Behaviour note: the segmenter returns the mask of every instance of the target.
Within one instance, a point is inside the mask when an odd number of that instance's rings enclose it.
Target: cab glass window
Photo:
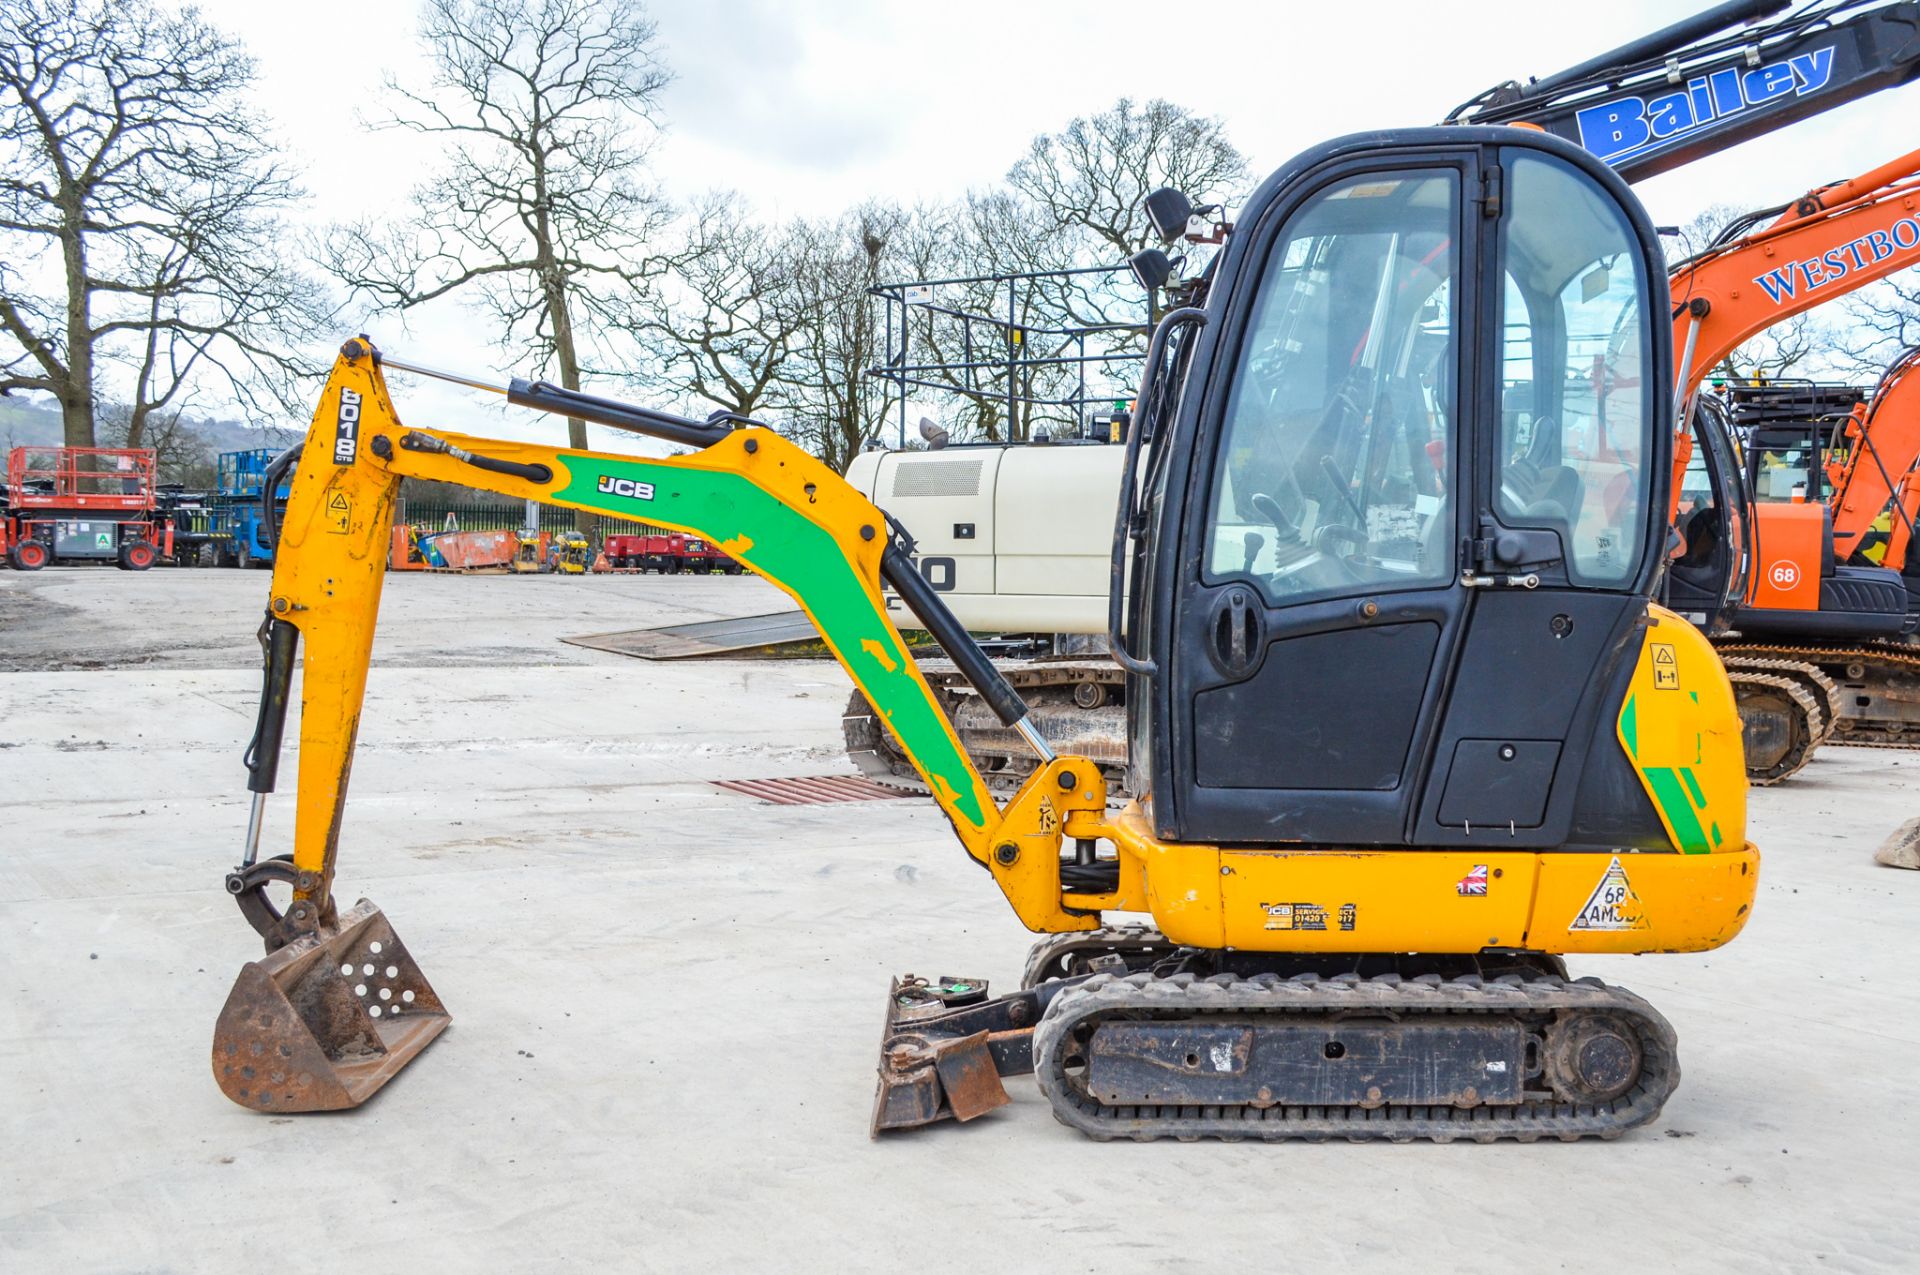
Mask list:
[[[1641,376],[1650,343],[1640,299],[1646,290],[1636,238],[1622,213],[1583,176],[1555,161],[1523,154],[1512,161],[1508,176],[1509,208],[1502,230],[1502,357],[1496,512],[1509,526],[1546,528],[1557,532],[1572,582],[1602,587],[1626,585],[1635,574],[1644,549],[1648,476],[1642,464],[1649,451],[1651,385]]]
[[[1454,575],[1454,517],[1449,477],[1456,425],[1455,283],[1460,182],[1451,168],[1374,173],[1330,186],[1294,213],[1271,249],[1250,329],[1239,353],[1214,480],[1207,576],[1250,578],[1277,604],[1324,596],[1444,584]]]

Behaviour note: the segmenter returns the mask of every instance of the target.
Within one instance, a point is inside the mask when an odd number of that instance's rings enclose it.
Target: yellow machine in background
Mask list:
[[[549,569],[560,574],[582,574],[590,571],[592,560],[592,547],[586,536],[575,529],[553,534],[548,561]]]
[[[509,565],[511,573],[520,574],[542,573],[547,568],[542,556],[544,536],[538,531],[523,529],[516,534],[514,555]]]

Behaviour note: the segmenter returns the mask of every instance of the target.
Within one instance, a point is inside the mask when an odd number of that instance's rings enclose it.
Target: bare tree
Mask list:
[[[908,327],[906,361],[930,369],[916,375],[959,405],[960,418],[947,423],[958,435],[1022,442],[1048,423],[1075,425],[1088,400],[1132,395],[1125,362],[1109,361],[1112,355],[1143,350],[1146,334],[1159,315],[1160,297],[1144,295],[1123,265],[1127,257],[1158,240],[1144,211],[1145,196],[1160,186],[1178,187],[1199,202],[1228,203],[1247,182],[1247,166],[1219,122],[1158,99],[1140,106],[1123,97],[1112,108],[1035,138],[1000,188],[978,191],[948,209],[921,209],[903,226],[894,260],[906,278],[1004,276],[993,283],[949,284],[926,304],[903,309]]]
[[[1920,344],[1920,277],[1914,270],[1906,270],[1867,287],[1848,299],[1846,308],[1851,325],[1838,352],[1839,360],[1851,373],[1876,380],[1902,353]]]
[[[1042,212],[1048,225],[1073,237],[1072,264],[1116,264],[1158,240],[1144,209],[1145,197],[1160,186],[1172,186],[1197,203],[1229,203],[1239,195],[1249,179],[1245,159],[1227,139],[1223,122],[1157,98],[1140,106],[1123,97],[1111,108],[1094,116],[1073,119],[1061,132],[1037,136],[1007,175],[1008,186]],[[1113,321],[1115,302],[1126,294],[1083,280],[1061,291],[1058,304],[1082,326]],[[1137,295],[1126,300],[1137,307]]]
[[[635,0],[426,0],[422,36],[436,68],[433,92],[417,92],[390,81],[387,89],[398,105],[389,125],[451,141],[446,168],[415,189],[411,219],[386,231],[367,223],[335,229],[322,250],[330,271],[358,293],[402,311],[453,293],[476,296],[498,324],[503,345],[524,347],[568,389],[579,389],[589,342],[618,326],[633,292],[665,267],[647,248],[668,217],[666,205],[642,180],[659,95],[671,77],[655,54],[655,27]],[[572,446],[588,445],[584,421],[568,420]]]
[[[750,416],[762,411],[780,392],[781,378],[804,322],[794,289],[797,262],[803,251],[803,236],[757,223],[737,195],[714,193],[696,202],[689,212],[682,242],[673,250],[671,271],[656,286],[636,292],[622,325],[643,348],[644,369],[633,378],[652,388],[692,397],[709,406]]]
[[[883,426],[891,400],[887,394],[870,394],[865,374],[883,354],[881,333],[867,291],[886,276],[889,245],[905,217],[902,211],[871,203],[831,221],[797,223],[790,236],[793,264],[788,294],[796,323],[791,353],[781,366],[779,403],[787,418],[787,432],[828,464],[841,471]]]
[[[138,441],[127,445],[147,447],[155,452],[158,475],[162,481],[196,485],[210,485],[215,472],[214,455],[206,438],[185,419],[179,410],[170,409],[149,413]],[[106,403],[99,407],[97,423],[109,441],[124,439],[132,430],[131,411],[126,404]]]
[[[173,411],[196,376],[211,375],[250,408],[270,400],[289,406],[301,366],[287,352],[326,317],[317,288],[288,263],[276,214],[300,193],[274,159],[264,123],[244,102],[255,72],[243,49],[188,8],[173,12],[143,0],[15,0],[0,9],[0,363],[0,394],[40,390],[59,400],[67,446],[94,446],[104,379],[125,402],[125,443],[140,446],[152,422]]]

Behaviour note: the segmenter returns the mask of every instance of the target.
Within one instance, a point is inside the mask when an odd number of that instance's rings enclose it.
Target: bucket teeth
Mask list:
[[[449,1014],[380,910],[363,899],[325,931],[300,938],[242,970],[217,1021],[212,1053],[213,1073],[223,1092],[238,1104],[263,1111],[292,1112],[335,1110],[358,1106],[390,1080],[450,1024]]]

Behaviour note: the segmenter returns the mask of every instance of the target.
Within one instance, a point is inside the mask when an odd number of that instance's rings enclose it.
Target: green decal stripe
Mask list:
[[[1717,849],[1722,843],[1723,838],[1717,822],[1711,824],[1709,831],[1711,836],[1713,846]]]
[[[688,530],[720,545],[744,538],[751,546],[735,555],[804,602],[822,634],[867,691],[875,707],[936,788],[946,792],[955,811],[978,828],[987,825],[986,798],[980,782],[918,674],[900,638],[877,608],[855,569],[829,532],[782,504],[743,475],[561,452],[571,471],[567,483],[550,498],[616,516],[665,523]],[[603,475],[654,484],[653,500],[633,503],[612,500],[595,489]]]
[[[1636,698],[1630,694],[1622,710],[1619,722],[1620,733],[1631,756],[1637,759],[1637,713]]]
[[[1706,804],[1704,795],[1696,780],[1690,767],[1681,767],[1679,771],[1680,776],[1684,783],[1693,806],[1703,811]]]
[[[1690,854],[1711,852],[1708,838],[1687,798],[1681,775],[1686,774],[1669,767],[1646,767],[1643,771],[1657,803],[1678,842],[1681,852]]]

